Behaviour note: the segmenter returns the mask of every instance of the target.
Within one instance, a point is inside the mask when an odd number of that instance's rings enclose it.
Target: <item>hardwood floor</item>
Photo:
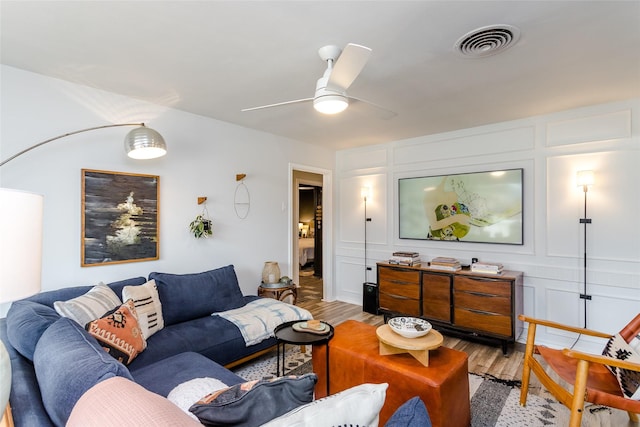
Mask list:
[[[482,375],[487,374],[502,380],[521,380],[524,356],[524,345],[518,343],[510,347],[507,356],[503,355],[501,347],[445,336],[443,345],[469,354],[468,365],[469,372]],[[362,311],[362,306],[337,301],[327,302],[321,300],[322,290],[322,279],[312,277],[300,277],[300,287],[298,291],[298,301],[297,305],[310,311],[316,319],[324,320],[335,326],[347,320],[351,319],[377,326],[382,325],[384,320],[382,315],[373,315]],[[639,425],[629,421],[627,414],[622,411],[613,409],[607,416],[603,413],[601,421],[595,424],[589,424],[588,427],[630,427]],[[548,394],[543,395],[543,387],[532,372],[528,394],[548,397]],[[556,375],[552,375],[555,379],[559,379]]]
[[[488,374],[503,380],[521,380],[523,363],[524,344],[510,345],[508,354],[504,357],[501,347],[489,345],[482,343],[469,341],[454,337],[445,336],[443,345],[467,353],[469,357],[469,372],[480,374]],[[322,280],[312,276],[301,277],[298,292],[298,301],[297,305],[310,311],[316,319],[324,320],[335,326],[347,320],[351,319],[377,326],[384,324],[383,316],[363,312],[361,306],[337,301],[325,302],[318,298],[321,294]],[[538,394],[541,388],[540,384],[533,374],[529,392]]]

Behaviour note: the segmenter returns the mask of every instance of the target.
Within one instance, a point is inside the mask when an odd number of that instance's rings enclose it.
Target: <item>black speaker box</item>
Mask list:
[[[366,282],[363,285],[363,311],[376,315],[378,314],[379,301],[378,292],[378,287],[376,283]]]

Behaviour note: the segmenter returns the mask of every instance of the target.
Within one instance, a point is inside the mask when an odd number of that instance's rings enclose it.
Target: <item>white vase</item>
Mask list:
[[[262,273],[262,282],[267,284],[271,284],[278,283],[280,279],[280,269],[278,263],[273,261],[267,261],[264,265]]]

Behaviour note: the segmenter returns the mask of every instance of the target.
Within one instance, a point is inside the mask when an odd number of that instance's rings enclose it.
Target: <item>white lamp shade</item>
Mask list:
[[[371,189],[367,186],[363,186],[362,188],[361,186],[361,195],[360,193],[362,199],[366,200],[370,198]]]
[[[0,303],[5,303],[17,300],[40,292],[41,280],[42,238],[43,196],[21,191],[0,188]]]
[[[590,186],[594,184],[594,174],[592,170],[582,170],[577,172],[576,177],[577,186],[579,187]]]

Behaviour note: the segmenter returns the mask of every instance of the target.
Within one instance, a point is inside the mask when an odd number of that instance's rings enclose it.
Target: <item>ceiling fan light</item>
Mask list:
[[[147,127],[143,126],[130,131],[126,136],[124,144],[128,157],[135,159],[151,159],[160,157],[165,155],[167,151],[166,143],[161,135],[156,131]]]
[[[313,102],[315,109],[319,112],[325,114],[337,114],[343,111],[347,108],[349,104],[348,100],[345,96],[339,95],[324,95],[315,98]]]

